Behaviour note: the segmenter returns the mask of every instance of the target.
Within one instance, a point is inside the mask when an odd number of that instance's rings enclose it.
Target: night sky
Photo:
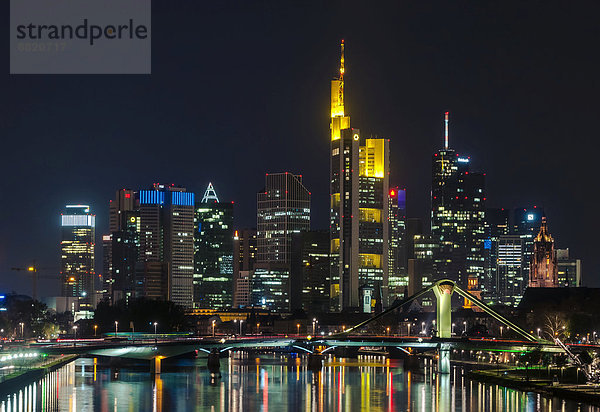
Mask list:
[[[1,168],[4,181],[0,206],[0,292],[30,293],[30,280],[9,268],[26,265],[36,258],[45,275],[56,274],[59,266],[59,215],[65,203],[89,203],[97,216],[97,239],[107,230],[108,202],[119,188],[139,189],[155,182],[181,184],[201,196],[210,180],[222,201],[235,201],[236,227],[255,226],[256,192],[264,186],[264,173],[286,171],[303,174],[306,186],[312,191],[312,228],[328,227],[329,112],[329,82],[337,73],[340,38],[346,41],[346,105],[353,125],[363,134],[391,138],[392,184],[407,188],[408,216],[428,218],[432,153],[443,145],[443,111],[450,111],[450,147],[471,158],[473,169],[486,172],[487,203],[491,207],[544,206],[557,247],[569,247],[573,256],[583,259],[584,284],[600,287],[597,271],[600,259],[595,238],[599,228],[595,212],[597,201],[596,151],[600,108],[599,2],[513,2],[395,2],[384,8],[380,2],[293,2],[265,1],[250,5],[234,2],[175,1],[154,0],[152,30],[152,75],[57,76],[8,75],[8,0],[1,3],[6,36],[0,87]],[[59,294],[58,281],[41,281],[40,296]],[[101,246],[97,243],[97,270],[101,271]]]

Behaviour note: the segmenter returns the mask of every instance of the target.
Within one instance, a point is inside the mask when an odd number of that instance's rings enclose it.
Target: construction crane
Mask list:
[[[31,275],[32,279],[32,296],[33,300],[37,300],[37,284],[39,278],[52,279],[57,279],[57,277],[48,275],[44,276],[39,276],[38,273],[39,271],[50,270],[56,270],[56,268],[52,268],[44,267],[41,268],[37,266],[35,261],[33,261],[32,265],[25,267],[12,267],[11,270],[16,271],[24,271]]]

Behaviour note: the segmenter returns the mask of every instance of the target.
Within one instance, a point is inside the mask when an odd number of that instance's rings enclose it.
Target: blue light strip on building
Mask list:
[[[140,194],[140,204],[164,204],[165,198],[165,193],[161,191],[149,190],[143,190],[139,192]]]
[[[194,193],[182,192],[171,192],[171,201],[172,205],[187,206],[194,206]]]

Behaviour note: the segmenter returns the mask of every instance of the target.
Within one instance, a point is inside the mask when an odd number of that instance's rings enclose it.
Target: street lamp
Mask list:
[[[94,335],[96,338],[97,334],[97,331],[98,325],[94,325]]]
[[[467,322],[465,321],[463,321],[464,328],[464,332],[466,335],[467,327]]]
[[[312,323],[313,329],[313,335],[315,335],[316,323],[316,318],[313,318],[313,325]]]
[[[21,337],[24,338],[24,324],[25,323],[21,322],[19,324],[21,328]]]
[[[244,319],[240,320],[240,336],[242,336],[242,326],[243,320]]]
[[[73,327],[74,333],[74,337],[76,341],[77,338],[77,328],[78,328],[75,324]]]
[[[299,323],[295,326],[297,326],[297,336],[299,336],[300,332],[299,334],[300,328],[300,324]]]
[[[456,334],[455,333],[455,323],[452,323],[452,335]]]
[[[212,323],[212,336],[215,337],[215,322],[216,322],[213,318]]]
[[[115,337],[117,337],[118,333],[118,321],[115,321]]]
[[[387,327],[386,330],[388,337],[390,332],[390,327]]]
[[[500,335],[502,338],[503,332],[503,327],[501,324],[500,329]]]
[[[422,330],[421,332],[424,336],[425,334],[425,323],[423,320],[422,325]]]
[[[260,323],[257,323],[256,326],[256,333],[258,336],[259,332]]]
[[[156,322],[153,323],[154,327],[154,331],[155,337],[156,338],[157,331],[157,327],[158,323]]]
[[[539,328],[537,328],[537,333],[539,339],[540,337],[540,333],[541,329]]]

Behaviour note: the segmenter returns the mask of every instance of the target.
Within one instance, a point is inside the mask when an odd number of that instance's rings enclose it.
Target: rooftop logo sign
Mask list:
[[[10,74],[151,74],[151,0],[10,0]]]

